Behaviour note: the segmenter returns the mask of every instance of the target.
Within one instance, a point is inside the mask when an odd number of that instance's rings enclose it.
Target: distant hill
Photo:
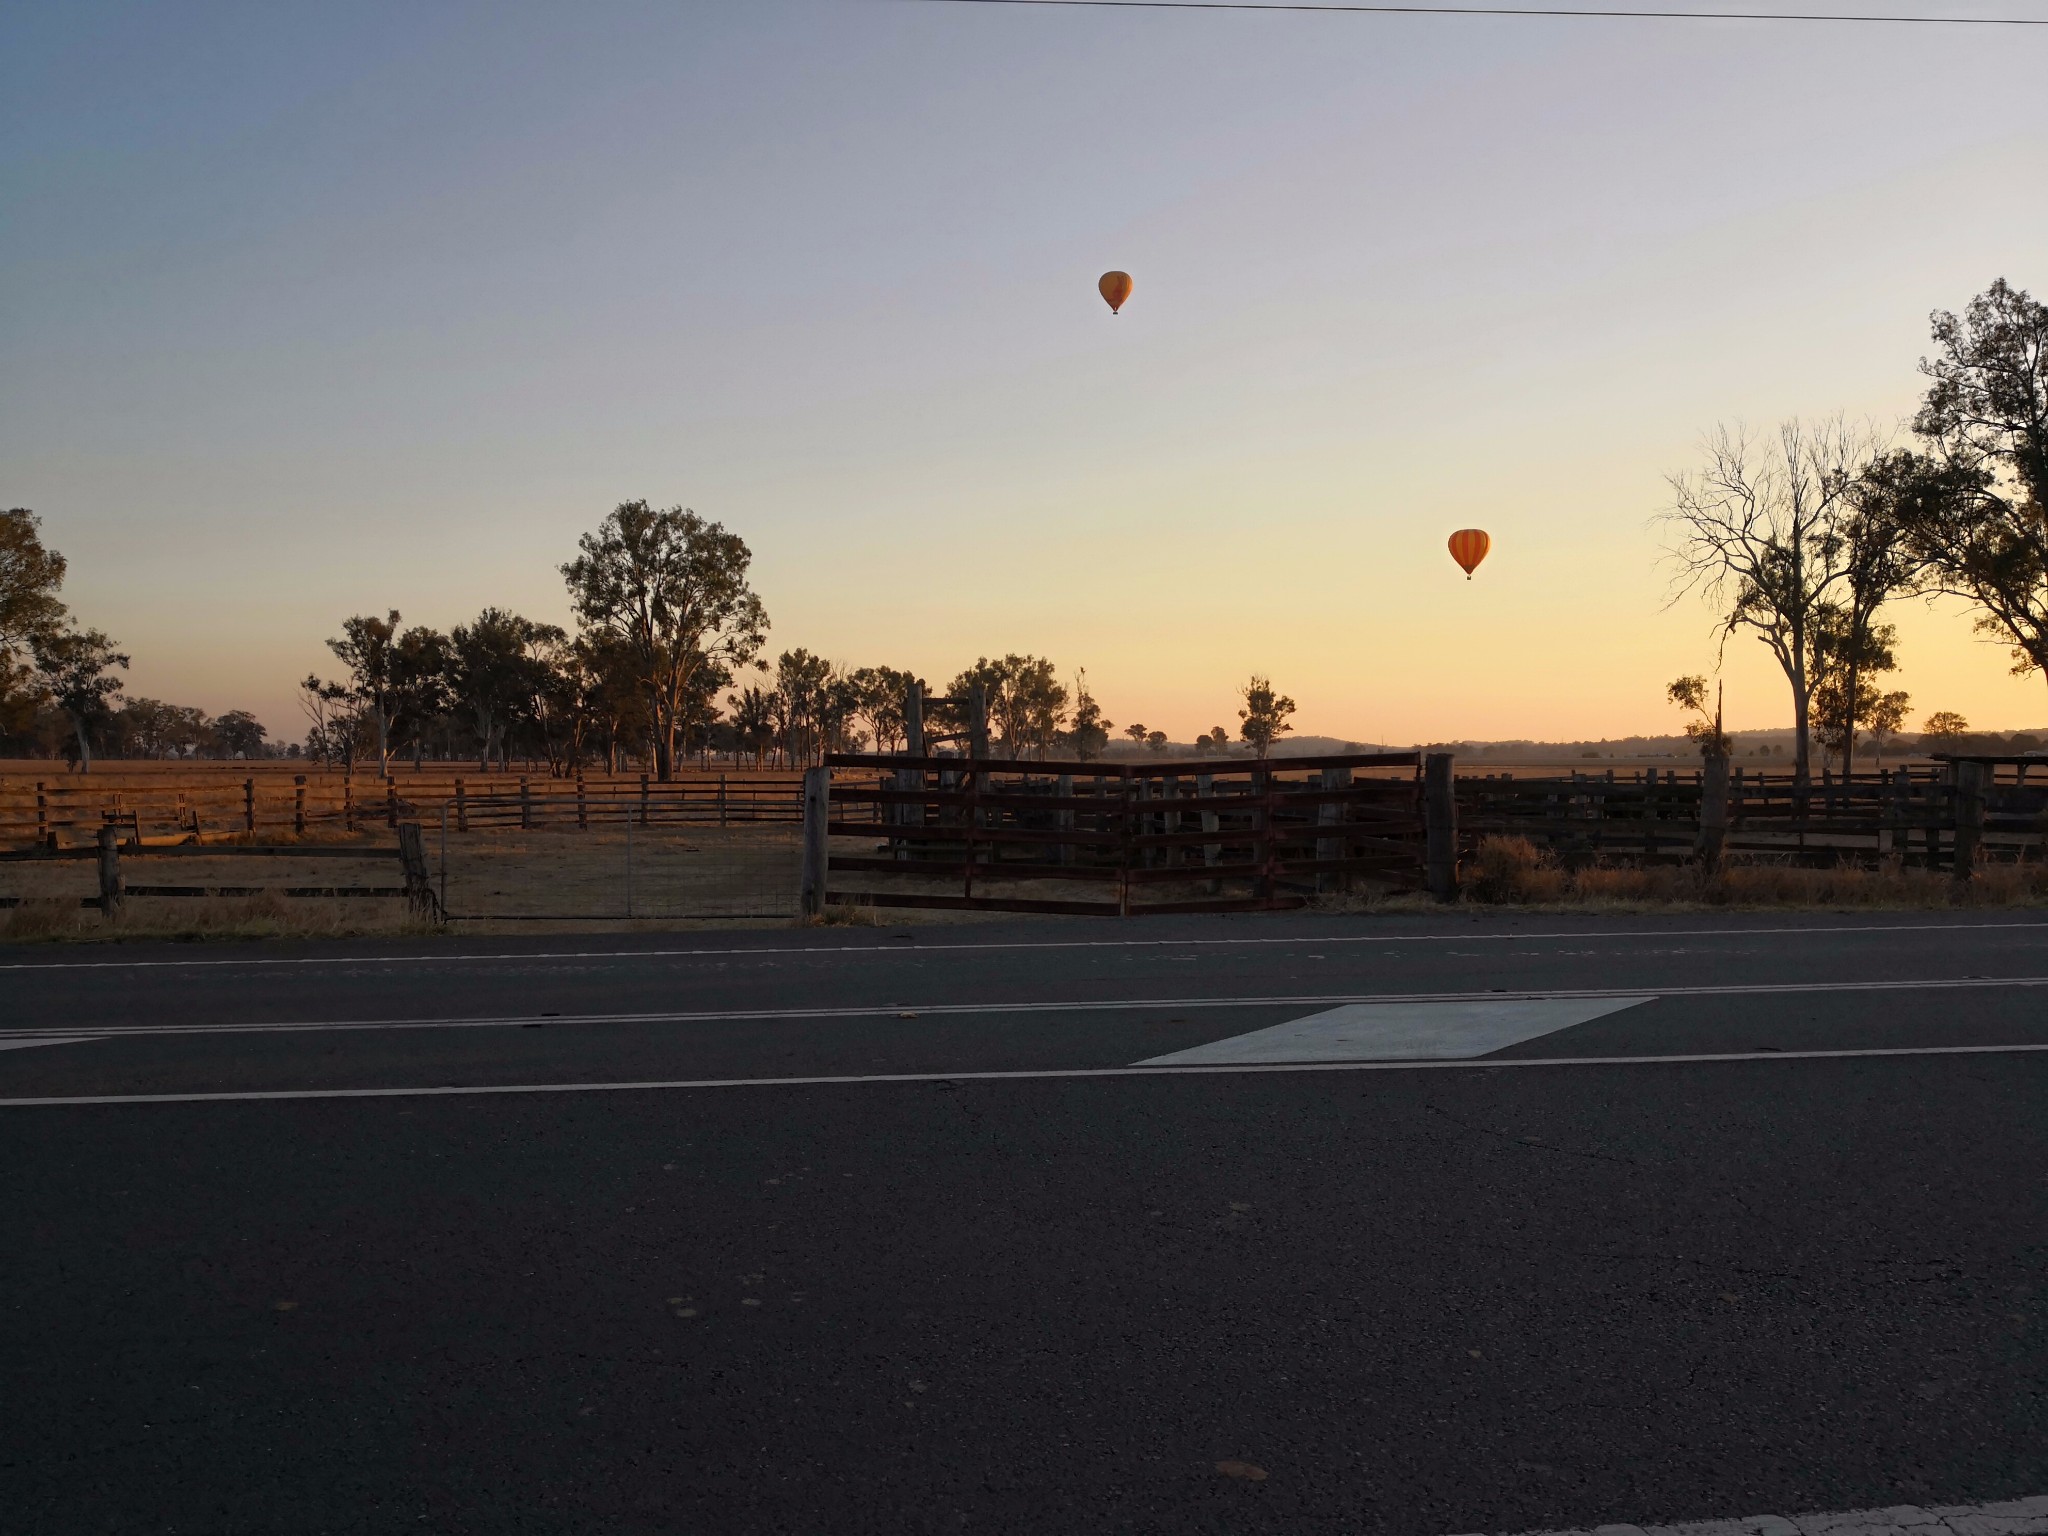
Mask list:
[[[1388,744],[1310,735],[1286,738],[1272,749],[1275,758],[1421,750],[1454,752],[1462,761],[1519,765],[1573,765],[1597,762],[1697,762],[1698,748],[1683,734],[1563,741],[1510,740]],[[2039,729],[2009,733],[1972,732],[1939,745],[1941,751],[1990,754],[2048,753],[2048,725]],[[1732,731],[1736,759],[1766,762],[1793,756],[1793,732],[1788,728]],[[1175,742],[1158,751],[1118,743],[1106,756],[1121,761],[1144,761],[1167,757],[1217,757],[1216,749]],[[1883,755],[1888,762],[1924,755],[1937,744],[1932,739],[1909,733],[1885,743]],[[1250,757],[1249,748],[1234,743],[1224,756]],[[1858,745],[1859,760],[1868,760],[1873,751],[1866,741]]]

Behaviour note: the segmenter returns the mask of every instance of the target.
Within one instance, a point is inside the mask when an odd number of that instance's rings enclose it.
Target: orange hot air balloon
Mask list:
[[[1113,314],[1118,313],[1123,303],[1127,302],[1133,290],[1133,280],[1128,274],[1121,271],[1111,271],[1103,274],[1099,280],[1098,287],[1102,296],[1111,308]]]
[[[1473,573],[1490,551],[1490,537],[1485,531],[1477,529],[1463,529],[1451,534],[1448,543],[1449,551],[1453,558],[1465,571],[1469,582]]]

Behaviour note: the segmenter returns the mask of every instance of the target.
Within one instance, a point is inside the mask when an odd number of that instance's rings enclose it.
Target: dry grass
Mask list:
[[[1518,836],[1484,838],[1467,868],[1462,899],[1476,904],[1562,906],[1586,909],[1665,908],[1673,906],[1855,908],[1993,908],[2048,904],[2048,864],[2034,862],[1982,864],[1967,882],[1957,882],[1948,871],[1909,868],[1892,859],[1873,869],[1847,864],[1826,868],[1810,868],[1759,859],[1732,858],[1715,874],[1691,864],[1638,866],[1594,865],[1574,871],[1563,868],[1551,853]]]
[[[115,921],[107,922],[98,911],[61,898],[31,899],[7,912],[0,939],[18,941],[216,940],[282,938],[332,938],[421,935],[437,931],[434,925],[415,919],[404,902],[382,899],[287,898],[274,892],[244,897],[176,898],[139,898],[128,901]]]

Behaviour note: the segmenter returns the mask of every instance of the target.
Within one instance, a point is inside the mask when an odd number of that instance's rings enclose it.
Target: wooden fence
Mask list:
[[[183,898],[242,897],[268,894],[291,898],[405,898],[418,916],[429,920],[441,916],[442,904],[430,876],[422,828],[415,822],[402,823],[395,844],[388,846],[205,846],[193,844],[150,846],[127,843],[119,826],[100,826],[93,845],[0,852],[0,863],[95,860],[98,889],[94,895],[78,898],[77,905],[98,909],[111,920],[119,916],[127,898]],[[342,859],[353,862],[393,860],[398,864],[403,884],[392,886],[325,883],[314,885],[129,883],[126,869],[138,859],[150,862],[196,859],[211,861]],[[39,898],[0,894],[0,908],[11,908]]]
[[[645,775],[573,776],[452,773],[442,764],[439,771],[402,770],[389,776],[268,771],[173,774],[160,768],[126,773],[110,771],[64,778],[0,777],[0,848],[91,844],[105,824],[124,827],[136,843],[147,837],[248,837],[264,833],[306,836],[394,828],[407,819],[438,819],[444,805],[457,828],[586,826],[631,815],[644,822],[726,823],[800,820],[802,775],[795,771],[689,773],[663,784]]]
[[[1956,868],[1977,858],[2012,859],[2042,852],[2048,827],[2048,775],[2039,764],[2030,782],[2025,762],[1958,761],[1952,765],[1824,777],[1802,792],[1790,776],[1727,772],[1724,785],[1713,784],[1708,771],[1540,778],[1497,776],[1459,778],[1457,783],[1460,841],[1468,849],[1487,835],[1518,835],[1553,851],[1569,866],[1598,862],[1665,863],[1686,861],[1708,849],[1805,864],[1872,863],[1889,857],[1913,866]]]
[[[807,782],[804,909],[815,914],[827,904],[1109,915],[1285,909],[1365,883],[1392,889],[1419,889],[1425,878],[1421,758],[1413,753],[1160,764],[1024,762],[836,753]]]

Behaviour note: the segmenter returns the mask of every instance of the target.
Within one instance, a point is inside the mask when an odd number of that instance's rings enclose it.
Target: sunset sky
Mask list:
[[[779,648],[913,668],[940,682],[980,654],[1033,651],[1086,671],[1111,718],[1191,734],[1234,717],[1233,690],[1256,669],[1298,700],[1297,729],[1367,740],[1602,736],[1676,728],[1663,684],[1715,662],[1709,612],[1668,598],[1653,518],[1714,422],[1842,413],[1895,424],[1914,407],[1930,309],[1960,307],[1997,277],[2048,292],[2048,30],[1043,9],[894,0],[673,0],[643,4],[16,4],[0,15],[9,82],[0,122],[0,504],[32,507],[73,567],[66,597],[135,654],[130,692],[257,714],[281,737],[304,731],[292,694],[346,614],[391,608],[444,629],[492,603],[567,622],[558,564],[617,501],[689,505],[747,538]],[[1916,704],[2003,729],[2048,724],[2048,684],[2014,678],[1958,608],[1900,604],[1901,677]],[[1725,666],[1731,724],[1789,724],[1785,686],[1756,642],[1737,641]],[[1443,546],[1462,525],[1490,529],[1495,553],[1468,585]],[[2029,15],[2041,0],[1912,0],[1913,11]],[[1132,272],[1136,296],[1113,318],[1094,291],[1106,267]],[[1906,10],[1905,0],[1810,0],[1802,9]]]

